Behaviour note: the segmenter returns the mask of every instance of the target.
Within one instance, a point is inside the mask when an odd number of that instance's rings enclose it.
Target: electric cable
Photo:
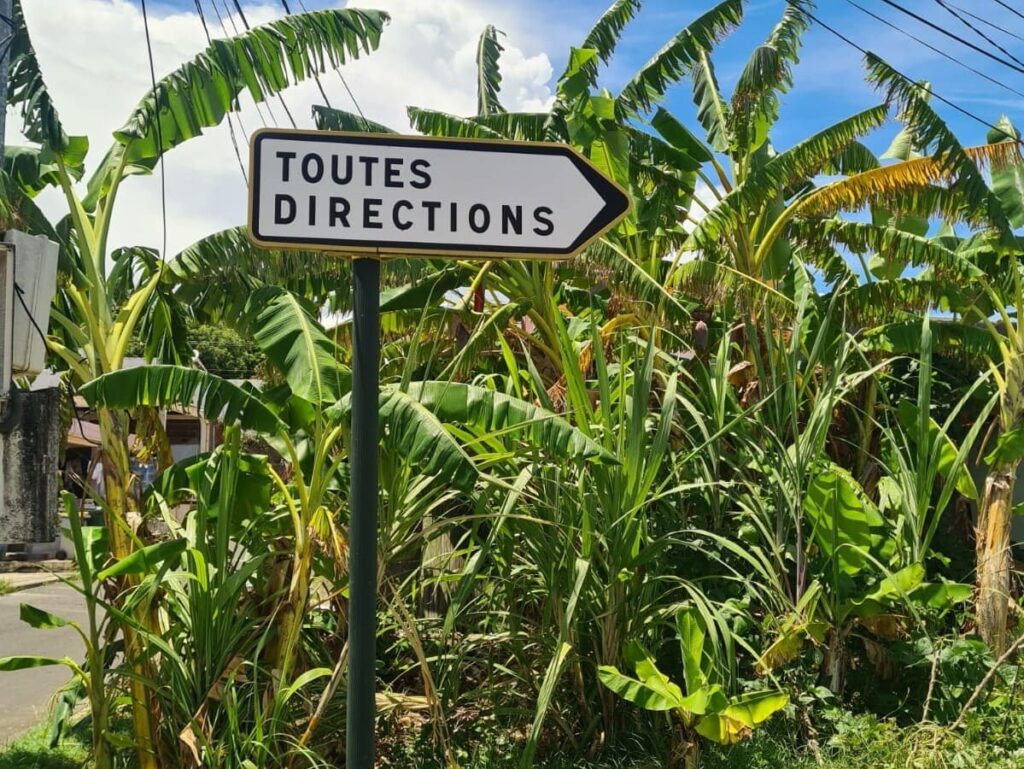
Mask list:
[[[1018,10],[1012,7],[1008,4],[1002,0],[994,0],[997,4],[1005,8],[1024,20],[1024,14]]]
[[[248,186],[247,172],[243,161],[234,126],[233,117],[230,110],[226,114],[231,142],[246,186]],[[195,6],[199,16],[208,44],[212,46],[212,38],[210,34],[200,0],[195,0]],[[239,116],[239,126],[245,140],[246,137],[244,127]],[[240,104],[236,94],[233,98],[236,109],[240,109]]]
[[[240,33],[232,15],[228,9],[227,0],[223,0],[225,14],[222,16],[221,12],[216,0],[210,0],[212,6],[217,16],[225,38],[233,36],[228,30],[223,17],[226,16],[231,25],[235,36],[238,36]],[[261,122],[265,128],[268,124],[261,107],[260,102],[254,99],[254,105]],[[269,103],[266,103],[267,109],[270,115],[271,122],[277,126],[277,121],[273,113]]]
[[[886,4],[904,14],[926,25],[942,34],[1011,69],[1024,74],[1024,68],[1010,61],[997,56],[966,39],[945,29],[926,18],[910,10],[891,0],[880,0]]]
[[[328,108],[333,108],[319,77],[318,73],[314,69],[313,76],[315,82],[325,103]],[[292,12],[288,4],[287,0],[281,0],[281,3],[284,9],[286,15],[291,15]]]
[[[1016,137],[1009,134],[1004,130],[996,126],[972,112],[964,108],[933,90],[930,94],[936,99],[982,125],[1002,135],[1015,142],[1021,141]],[[867,50],[853,41],[849,38],[808,11],[807,15],[817,24],[865,56],[873,55]],[[892,70],[907,83],[914,83],[915,81],[902,72],[889,65]]]
[[[1008,85],[969,65],[961,60],[911,33],[852,0],[846,0],[846,2],[885,25],[913,40],[919,44],[951,61],[961,67],[986,80],[1024,99],[1024,93]]]
[[[370,132],[369,123],[364,114],[352,90],[349,86],[346,79],[340,69],[336,67],[335,71],[338,75],[362,122],[365,131]],[[300,6],[304,12],[309,12],[304,0],[298,0]]]
[[[24,299],[24,290],[15,281],[14,288],[14,292],[16,296],[31,324],[39,336],[43,343],[44,347],[48,346],[48,340],[46,335],[42,330],[39,325]]]
[[[167,251],[167,217],[166,194],[166,177],[165,172],[164,149],[162,139],[160,114],[161,106],[155,75],[155,68],[146,5],[146,0],[141,0],[141,6],[143,15],[145,35],[154,101],[154,121],[159,158],[161,191],[162,237],[162,245],[161,256],[166,259]]]
[[[1016,33],[1002,27],[992,22],[985,18],[966,9],[961,6],[951,2],[946,3],[964,14],[974,19],[987,26],[1019,40],[1024,41],[1024,37]]]
[[[986,34],[960,14],[959,12],[950,7],[942,0],[934,0],[938,5],[943,8],[973,31],[983,39],[995,47],[1010,59],[1019,65],[1024,66],[1024,61],[1022,61]]]
[[[242,8],[240,0],[233,0],[233,3],[244,26],[247,32],[251,31],[251,28]],[[277,95],[278,99],[286,114],[293,128],[297,128],[297,125],[285,101],[282,93],[278,91]]]

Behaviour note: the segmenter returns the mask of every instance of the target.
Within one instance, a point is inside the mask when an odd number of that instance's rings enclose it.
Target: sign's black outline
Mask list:
[[[600,173],[589,161],[569,146],[550,142],[518,142],[483,139],[459,139],[403,135],[265,128],[252,134],[250,150],[249,216],[248,229],[250,239],[258,246],[288,248],[312,247],[316,250],[400,255],[404,254],[460,258],[476,255],[485,258],[500,256],[516,258],[565,258],[578,253],[603,233],[619,222],[631,209],[631,199],[623,189]],[[604,202],[603,207],[571,245],[564,248],[540,249],[533,247],[486,246],[467,244],[442,244],[362,239],[318,238],[275,236],[263,236],[255,230],[259,209],[260,178],[256,163],[259,146],[265,139],[279,139],[322,142],[338,139],[338,143],[379,146],[418,147],[567,157]]]

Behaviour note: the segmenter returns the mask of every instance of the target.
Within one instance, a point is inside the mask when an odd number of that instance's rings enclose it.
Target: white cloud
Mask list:
[[[488,22],[507,32],[502,60],[502,98],[509,109],[539,110],[550,105],[552,69],[547,53],[530,49],[527,34],[515,35],[523,27],[514,4],[468,0],[375,0],[366,4],[391,12],[392,21],[383,34],[379,50],[342,68],[347,80],[367,117],[404,131],[409,129],[404,107],[411,104],[467,115],[475,111],[475,49],[478,36]],[[150,86],[142,16],[138,6],[125,0],[24,0],[26,17],[44,74],[67,131],[91,137],[90,167],[97,165],[120,125]],[[168,252],[172,254],[207,233],[244,222],[246,192],[226,123],[166,154]],[[161,246],[161,217],[159,176],[129,178],[120,192],[112,228],[112,244]],[[203,30],[196,12],[167,12],[149,21],[158,78],[207,46]],[[308,81],[284,92],[286,102],[299,127],[311,127],[310,106],[323,101],[315,84]],[[336,73],[320,78],[333,106],[355,111]],[[281,16],[280,4],[245,4],[244,10],[251,25]],[[54,190],[42,194],[40,204],[53,218],[64,214],[63,200]],[[241,124],[250,132],[264,123],[251,104],[240,113]],[[268,122],[271,110],[280,126],[289,125],[279,101],[260,107]],[[18,134],[19,116],[8,118],[8,142],[24,142]],[[206,18],[213,37],[224,36],[217,17]]]

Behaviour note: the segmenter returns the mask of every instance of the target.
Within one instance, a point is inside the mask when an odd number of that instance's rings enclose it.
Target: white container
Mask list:
[[[14,286],[7,292],[13,311],[13,326],[11,352],[11,367],[15,376],[38,373],[44,369],[46,357],[46,345],[39,332],[47,333],[49,324],[51,303],[55,292],[59,253],[59,246],[42,235],[32,236],[17,230],[8,230],[4,235],[4,242],[14,245],[15,253],[13,274],[14,282],[20,291],[21,301],[14,293]]]

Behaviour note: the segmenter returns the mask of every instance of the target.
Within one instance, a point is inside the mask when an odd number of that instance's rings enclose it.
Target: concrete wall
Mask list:
[[[0,543],[52,542],[57,535],[57,521],[59,498],[58,454],[60,443],[60,391],[55,388],[20,393],[21,418],[14,429],[6,434],[0,433]]]

